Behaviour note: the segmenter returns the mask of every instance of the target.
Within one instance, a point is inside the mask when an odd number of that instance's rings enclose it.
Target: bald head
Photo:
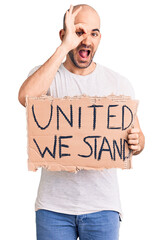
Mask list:
[[[73,12],[80,7],[82,7],[82,8],[78,14],[77,15],[75,19],[76,22],[78,22],[78,18],[82,15],[83,16],[89,16],[93,18],[93,20],[95,20],[99,22],[99,29],[100,27],[100,18],[96,10],[92,7],[86,4],[81,4],[73,6]],[[66,13],[64,14],[63,23],[63,28],[65,31],[65,17]]]

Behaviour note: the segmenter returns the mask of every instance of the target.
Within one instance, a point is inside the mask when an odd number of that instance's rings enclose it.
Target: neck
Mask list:
[[[86,68],[82,68],[82,69],[77,67],[71,62],[66,59],[66,60],[63,64],[66,69],[75,74],[80,75],[87,75],[94,71],[95,67],[96,67],[96,63],[94,62],[93,62],[89,65],[90,66]]]

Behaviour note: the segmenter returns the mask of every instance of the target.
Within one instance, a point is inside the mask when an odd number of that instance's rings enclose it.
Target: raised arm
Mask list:
[[[75,17],[81,9],[83,7],[81,7],[77,9],[73,12],[73,6],[71,5],[69,10],[66,12],[65,21],[65,30],[62,29],[60,32],[60,37],[62,41],[61,45],[59,46],[51,57],[36,71],[30,76],[26,79],[20,88],[18,95],[19,102],[24,106],[25,106],[25,98],[27,95],[30,96],[37,96],[37,97],[47,93],[48,89],[50,86],[55,76],[58,69],[64,58],[70,50],[71,50],[78,46],[81,41],[87,37],[86,30],[85,30],[83,25],[81,24],[76,24],[75,26],[74,21]],[[79,29],[81,29],[84,33],[83,35],[79,36],[75,33]]]

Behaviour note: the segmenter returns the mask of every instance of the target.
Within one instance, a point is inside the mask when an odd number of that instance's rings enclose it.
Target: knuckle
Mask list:
[[[131,134],[128,134],[127,138],[130,139],[131,138]]]

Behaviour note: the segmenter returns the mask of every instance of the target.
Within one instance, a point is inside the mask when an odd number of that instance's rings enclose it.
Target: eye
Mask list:
[[[83,33],[83,31],[80,31],[75,33],[79,36],[81,36]]]
[[[97,32],[93,32],[92,35],[93,37],[97,37],[98,35],[98,33]]]

